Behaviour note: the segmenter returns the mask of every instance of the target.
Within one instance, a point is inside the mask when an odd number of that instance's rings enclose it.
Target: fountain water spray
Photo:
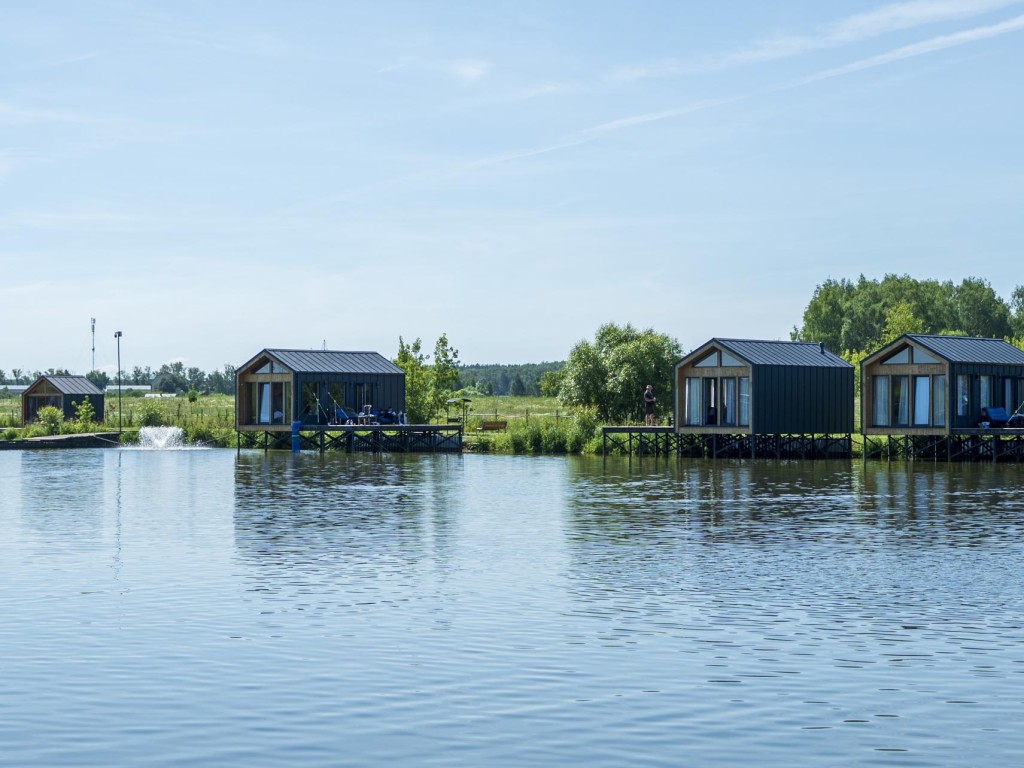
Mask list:
[[[167,426],[158,426],[156,427],[142,427],[139,431],[139,448],[147,450],[170,450],[181,449],[185,447],[183,430],[179,427]]]

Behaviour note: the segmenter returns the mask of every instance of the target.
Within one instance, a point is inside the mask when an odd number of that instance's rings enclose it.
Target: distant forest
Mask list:
[[[546,373],[559,371],[565,366],[565,362],[542,362],[544,363],[512,365],[488,364],[459,365],[460,389],[486,395],[539,396],[541,392],[540,383],[541,377]]]
[[[540,396],[540,379],[545,373],[561,371],[565,362],[545,362],[536,364],[507,365],[497,364],[459,366],[459,388],[483,395],[497,395]],[[122,382],[127,385],[152,385],[154,390],[169,393],[195,391],[234,394],[234,366],[226,365],[220,370],[207,373],[195,367],[185,368],[181,362],[163,365],[155,371],[149,367],[137,367],[123,373]],[[30,384],[42,375],[69,375],[66,369],[49,369],[45,372],[14,369],[8,373],[0,369],[0,388],[5,384]],[[92,371],[86,376],[101,388],[117,383],[116,377],[100,371]]]

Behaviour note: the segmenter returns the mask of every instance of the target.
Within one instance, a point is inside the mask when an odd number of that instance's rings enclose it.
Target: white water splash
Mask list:
[[[138,448],[142,450],[180,450],[187,447],[184,441],[184,431],[179,427],[160,426],[156,427],[140,427]]]

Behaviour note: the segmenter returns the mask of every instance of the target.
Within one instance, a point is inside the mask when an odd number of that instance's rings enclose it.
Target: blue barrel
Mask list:
[[[302,422],[300,421],[293,421],[292,425],[291,437],[292,453],[300,453],[300,435],[299,433]]]

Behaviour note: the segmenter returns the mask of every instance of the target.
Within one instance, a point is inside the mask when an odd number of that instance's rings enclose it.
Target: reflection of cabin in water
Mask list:
[[[754,456],[767,455],[850,455],[853,426],[854,398],[854,367],[817,343],[713,338],[677,362],[674,371],[675,394],[674,413],[675,432],[684,439],[680,451],[688,454]]]
[[[405,373],[377,352],[265,349],[236,370],[236,429],[240,431],[289,431],[293,421],[301,421],[305,425],[327,425],[345,421],[346,414],[355,414],[368,404],[377,409],[405,411]]]
[[[994,420],[992,409],[1002,409],[1008,418],[1024,403],[1024,352],[1000,339],[914,334],[906,334],[883,347],[862,361],[861,430],[865,435],[945,436],[976,430],[984,421],[994,428],[1006,425]]]
[[[57,407],[63,414],[65,419],[75,419],[77,415],[77,406],[81,403],[87,401],[92,405],[95,419],[101,422],[104,416],[104,393],[85,376],[75,375],[46,375],[39,378],[22,393],[22,424],[27,425],[37,420],[39,410],[48,406]]]

